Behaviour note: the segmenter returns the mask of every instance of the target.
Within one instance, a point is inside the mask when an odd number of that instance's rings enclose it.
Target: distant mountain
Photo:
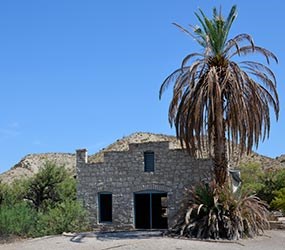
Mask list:
[[[54,162],[58,165],[63,166],[73,173],[75,174],[76,160],[75,154],[65,153],[46,153],[44,154],[30,154],[24,157],[22,160],[9,170],[1,174],[0,175],[0,180],[9,183],[16,179],[18,179],[32,176],[39,171],[40,167],[42,167],[46,161],[50,161]],[[128,150],[129,143],[142,143],[160,141],[170,141],[170,148],[181,148],[180,144],[176,137],[167,135],[159,134],[148,133],[138,132],[122,138],[116,141],[112,144],[95,154],[89,156],[88,162],[99,162],[103,160],[103,156],[104,152],[113,151],[124,151]],[[256,162],[260,163],[263,169],[270,168],[278,168],[280,167],[285,168],[285,155],[281,155],[280,157],[272,158],[261,155],[254,152],[251,155],[243,157],[242,160],[238,160],[238,154],[234,154],[233,158],[230,163],[230,167],[238,168],[239,163]]]

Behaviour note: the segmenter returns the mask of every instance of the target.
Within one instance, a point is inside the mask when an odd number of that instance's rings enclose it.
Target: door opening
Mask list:
[[[135,222],[135,228],[140,229],[168,229],[167,216],[167,193],[163,192],[141,192],[134,194],[134,200]]]
[[[101,223],[108,222],[112,222],[112,194],[110,193],[99,193],[98,197],[99,199],[99,222]]]

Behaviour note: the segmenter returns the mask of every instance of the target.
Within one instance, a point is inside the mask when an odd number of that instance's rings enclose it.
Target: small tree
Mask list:
[[[46,162],[43,167],[34,177],[32,177],[28,184],[28,188],[27,192],[24,197],[26,200],[30,201],[36,210],[45,209],[49,206],[54,206],[57,201],[58,203],[61,199],[59,189],[59,187],[68,175],[66,169],[62,166],[58,166],[53,162]]]

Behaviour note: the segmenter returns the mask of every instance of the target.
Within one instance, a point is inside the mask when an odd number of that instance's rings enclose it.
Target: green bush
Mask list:
[[[37,217],[36,211],[35,211],[25,202],[19,202],[21,203],[17,203],[12,206],[4,205],[0,206],[0,234],[3,235],[11,235],[26,236],[30,236],[36,223]]]
[[[281,188],[280,190],[274,192],[274,194],[275,196],[270,205],[274,208],[278,210],[280,209],[285,215],[285,188]],[[284,180],[285,182],[285,179]]]
[[[244,163],[239,166],[241,172],[242,188],[241,186],[242,191],[251,194],[255,194],[264,187],[264,184],[262,180],[264,176],[264,172],[260,164],[261,163],[251,162],[247,162],[249,163]]]
[[[10,184],[2,183],[0,183],[0,205],[7,205],[11,206],[19,202],[23,201],[27,188],[27,180],[17,180]]]
[[[50,208],[47,212],[41,214],[37,223],[37,230],[38,236],[56,234],[60,234],[64,232],[76,232],[85,231],[89,229],[89,224],[87,218],[87,213],[80,203],[76,201],[68,200],[58,204],[54,208]]]
[[[276,195],[276,191],[278,191],[283,188],[285,188],[285,169],[270,169],[266,170],[260,181],[263,183],[263,187],[259,190],[258,190],[257,194],[260,198],[264,200],[269,204],[273,201]]]
[[[271,209],[277,209],[276,202],[272,202],[278,197],[276,196],[281,194],[278,191],[285,188],[285,169],[270,168],[265,170],[263,170],[260,164],[253,162],[248,162],[250,163],[240,165],[242,184],[241,191],[251,194],[256,194],[260,198],[265,201],[269,204]]]
[[[69,200],[75,200],[77,199],[76,190],[76,181],[73,176],[69,175],[67,175],[64,180],[60,183],[58,184],[57,189],[60,201]]]
[[[7,184],[2,183],[0,179],[0,206],[4,204],[4,202],[7,192]]]
[[[25,199],[30,201],[36,210],[47,210],[50,206],[52,207],[56,206],[57,203],[62,201],[60,193],[60,189],[59,186],[65,181],[67,176],[69,176],[67,172],[63,166],[58,166],[52,162],[46,162],[42,169],[33,177],[29,180],[28,185],[27,191],[25,195]]]
[[[46,162],[37,174],[31,178],[23,181],[16,181],[11,184],[0,183],[0,235],[7,235],[30,236],[34,237],[61,233],[65,231],[77,232],[89,229],[88,217],[86,211],[81,204],[76,201],[76,181],[70,173],[62,166],[58,166],[52,162]]]

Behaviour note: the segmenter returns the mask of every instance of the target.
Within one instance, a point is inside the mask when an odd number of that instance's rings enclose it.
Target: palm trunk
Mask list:
[[[219,103],[216,107],[215,119],[214,134],[214,143],[213,154],[214,176],[216,181],[219,186],[223,186],[226,182],[228,178],[228,170],[227,149],[226,145],[225,128],[225,122],[223,116],[223,104]]]
[[[228,162],[226,154],[226,140],[224,135],[222,138],[216,138],[215,142],[214,143],[214,154],[213,158],[214,172],[215,179],[216,181],[219,186],[223,186],[227,181],[228,175]]]

